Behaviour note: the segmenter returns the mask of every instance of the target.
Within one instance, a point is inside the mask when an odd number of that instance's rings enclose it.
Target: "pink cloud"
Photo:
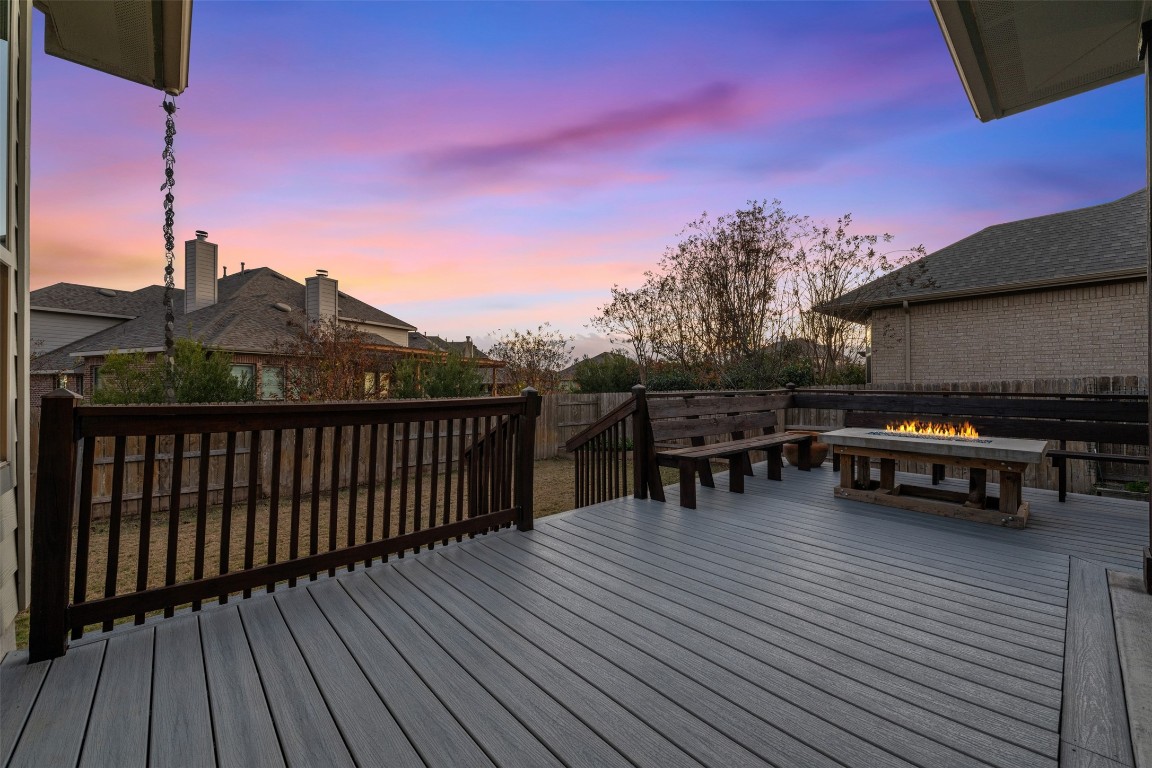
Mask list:
[[[679,129],[704,127],[713,128],[726,124],[735,114],[737,89],[732,83],[712,83],[680,99],[653,102],[629,109],[611,111],[589,120],[517,139],[495,143],[463,145],[429,153],[425,159],[427,168],[434,171],[495,171],[563,154],[632,147],[658,140]]]

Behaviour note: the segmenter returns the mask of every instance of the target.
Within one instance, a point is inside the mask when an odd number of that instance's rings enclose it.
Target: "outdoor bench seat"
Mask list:
[[[778,398],[747,395],[743,396],[695,396],[650,398],[647,403],[652,454],[657,465],[677,467],[680,474],[680,505],[686,508],[696,508],[695,474],[699,472],[701,485],[714,487],[710,464],[711,459],[727,459],[729,468],[729,491],[737,493],[744,492],[744,476],[752,474],[749,451],[762,450],[768,453],[767,478],[781,481],[781,456],[783,444],[798,445],[798,469],[810,469],[810,447],[813,437],[806,433],[776,433]],[[692,445],[673,445],[671,441],[688,439]],[[746,436],[749,431],[764,431],[761,435]]]

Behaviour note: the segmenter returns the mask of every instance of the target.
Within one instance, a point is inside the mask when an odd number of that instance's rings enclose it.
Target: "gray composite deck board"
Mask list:
[[[953,614],[958,621],[974,620],[998,636],[998,627],[1063,643],[1064,623],[1059,617],[1035,613],[1024,616],[991,606],[977,597],[958,601],[956,593],[903,580],[881,578],[882,572],[870,571],[842,562],[832,567],[816,556],[807,559],[772,542],[748,543],[745,537],[715,535],[709,532],[681,528],[682,521],[662,520],[660,525],[654,525],[643,518],[634,516],[624,522],[618,514],[606,516],[590,514],[580,518],[569,518],[566,522],[581,525],[596,525],[617,535],[649,537],[678,552],[704,558],[714,562],[730,562],[758,572],[776,572],[819,585],[828,585],[850,594],[884,602],[904,610],[915,611],[923,607],[940,615]]]
[[[624,768],[632,764],[582,719],[578,712],[564,708],[556,694],[537,684],[475,636],[466,625],[460,623],[438,604],[426,600],[415,587],[404,588],[408,583],[404,579],[390,578],[377,583],[386,587],[386,594],[444,650],[460,668],[465,670],[496,697],[507,710],[520,719],[554,754],[562,755],[569,764]]]
[[[294,589],[278,593],[275,599],[296,642],[308,664],[350,752],[360,768],[367,766],[422,766],[423,762],[388,709],[367,680],[359,666],[313,600],[312,589]]]
[[[40,768],[44,766],[73,766],[78,762],[105,650],[105,644],[101,643],[77,649],[74,653],[52,662],[33,709],[28,716],[19,740],[8,764],[10,768]]]
[[[644,616],[651,627],[673,623],[680,634],[697,633],[703,641],[725,645],[746,656],[740,666],[745,675],[771,689],[791,689],[830,722],[851,723],[855,732],[884,734],[890,749],[912,762],[923,761],[932,752],[938,765],[964,764],[964,750],[977,750],[992,764],[1007,766],[1041,765],[1045,762],[1025,748],[1018,747],[861,681],[858,676],[875,683],[876,669],[865,665],[852,667],[855,676],[839,672],[826,648],[804,648],[801,641],[737,610],[729,604],[739,602],[689,580],[671,577],[664,583],[657,574],[642,578],[625,566],[606,567],[607,558],[585,567],[580,563],[589,559],[556,538],[548,542],[556,551],[569,550],[562,560],[529,545],[544,537],[535,533],[523,548],[557,564],[559,572],[614,590],[620,597],[631,602],[628,613]],[[938,707],[966,709],[939,696]],[[1049,744],[1037,744],[1033,747],[1056,752]],[[1029,731],[1020,723],[1015,732]],[[745,603],[739,607],[756,610]]]
[[[266,599],[241,601],[240,612],[277,732],[285,762],[290,766],[354,766],[354,762],[336,725],[329,709],[274,600]]]
[[[155,633],[149,629],[108,639],[104,662],[92,708],[80,763],[81,768],[96,766],[114,765],[130,768],[147,765],[152,685],[151,666]]]
[[[218,610],[206,611],[199,617],[216,751],[221,768],[276,768],[285,765],[267,701],[237,607],[233,605]]]
[[[44,661],[33,664],[27,664],[27,651],[16,651],[8,654],[0,665],[0,766],[7,765],[9,758],[31,710],[50,667],[50,662]]]
[[[142,631],[155,633],[153,656],[153,690],[150,731],[149,764],[154,766],[211,767],[216,765],[214,743],[203,656],[201,647],[198,616],[176,617]]]
[[[899,647],[886,643],[882,647],[870,646],[851,635],[820,631],[817,625],[803,621],[792,613],[774,609],[764,619],[780,631],[783,638],[792,636],[809,641],[816,652],[823,655],[823,651],[815,650],[816,645],[825,648],[843,660],[844,667],[853,667],[859,662],[897,676],[951,693],[981,707],[1046,727],[1058,722],[1059,710],[1054,692],[1040,691],[1041,697],[1049,701],[1048,705],[1038,704],[1019,694],[1019,679],[1005,677],[998,680],[999,688],[971,681],[962,675],[958,667],[946,672],[912,658],[912,653],[901,652]],[[981,678],[988,679],[991,675],[984,674]]]
[[[727,473],[716,473],[716,489],[699,488],[699,509],[681,509],[673,486],[665,503],[625,498],[539,520],[533,532],[504,531],[189,615],[84,638],[64,658],[31,666],[12,654],[0,665],[0,766],[203,765],[618,766],[953,766],[1042,767],[1123,766],[1126,733],[1105,727],[1100,713],[1122,698],[1115,670],[1100,667],[1103,618],[1109,604],[1102,568],[1136,569],[1148,535],[1146,506],[1073,494],[1061,505],[1053,492],[1024,489],[1033,511],[1028,528],[1018,531],[836,499],[832,492],[837,476],[826,467],[806,473],[785,469],[783,482],[767,481],[760,465],[742,495],[727,492]]]
[[[504,708],[497,699],[471,676],[460,674],[448,654],[369,579],[344,579],[341,585],[366,615],[392,639],[399,653],[420,679],[440,700],[478,743],[484,745],[484,733],[501,732],[505,738],[485,745],[491,761],[499,765],[531,767],[561,766],[561,761],[547,749],[523,723]]]
[[[1070,569],[1069,617],[1064,679],[1066,705],[1061,730],[1061,739],[1072,745],[1128,766],[1135,765],[1124,696],[1106,570],[1098,564],[1072,557]]]
[[[522,600],[522,608],[561,630],[584,638],[599,654],[609,654],[613,661],[656,686],[669,697],[692,702],[701,713],[716,714],[718,727],[732,728],[730,736],[775,764],[817,766],[855,760],[878,766],[904,765],[908,763],[829,722],[818,718],[768,690],[754,686],[737,670],[741,664],[736,654],[723,647],[696,652],[701,647],[679,633],[674,639],[608,610],[590,598],[572,592],[545,578],[530,581],[539,598]],[[476,557],[466,552],[443,552],[444,557],[497,592],[525,569],[513,560],[511,566],[491,557]],[[820,743],[828,755],[822,755],[808,745]],[[736,660],[727,666],[721,662],[728,658]]]
[[[616,520],[568,519],[557,524],[582,529],[589,537],[608,535],[621,542],[657,546],[652,550],[659,559],[697,565],[713,573],[728,575],[734,572],[747,581],[757,585],[768,583],[800,593],[808,592],[862,606],[914,616],[985,636],[989,641],[997,639],[1059,656],[1063,654],[1063,632],[1057,628],[1012,621],[1011,617],[963,607],[944,599],[925,599],[913,590],[896,586],[856,583],[852,578],[832,569],[801,569],[793,559],[780,563],[761,552],[758,557],[738,552],[739,542],[711,545],[703,535],[695,537],[670,535],[664,528],[622,525]]]
[[[317,597],[317,603],[363,671],[379,697],[384,701],[422,759],[430,766],[451,765],[453,760],[476,766],[491,765],[491,759],[398,654],[391,642],[336,582],[312,585]],[[355,577],[364,579],[366,572],[359,572]]]

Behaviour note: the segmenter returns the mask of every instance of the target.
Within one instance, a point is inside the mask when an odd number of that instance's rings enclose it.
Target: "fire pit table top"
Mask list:
[[[1038,463],[1044,458],[1047,442],[1040,440],[994,437],[964,438],[927,436],[897,433],[875,428],[845,428],[821,434],[819,440],[828,444],[907,453],[1021,463]]]

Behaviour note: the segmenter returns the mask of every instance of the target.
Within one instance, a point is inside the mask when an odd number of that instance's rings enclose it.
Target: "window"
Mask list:
[[[261,370],[261,397],[265,400],[284,400],[284,372],[282,367],[264,365]]]
[[[92,372],[92,391],[95,392],[101,388],[103,383],[100,374],[101,366],[97,365],[93,365],[91,370]]]
[[[364,373],[364,394],[369,397],[375,395],[377,390],[376,380],[377,378],[377,374],[373,372]]]
[[[255,381],[255,364],[233,364],[231,367],[231,374],[233,378],[242,383]]]

